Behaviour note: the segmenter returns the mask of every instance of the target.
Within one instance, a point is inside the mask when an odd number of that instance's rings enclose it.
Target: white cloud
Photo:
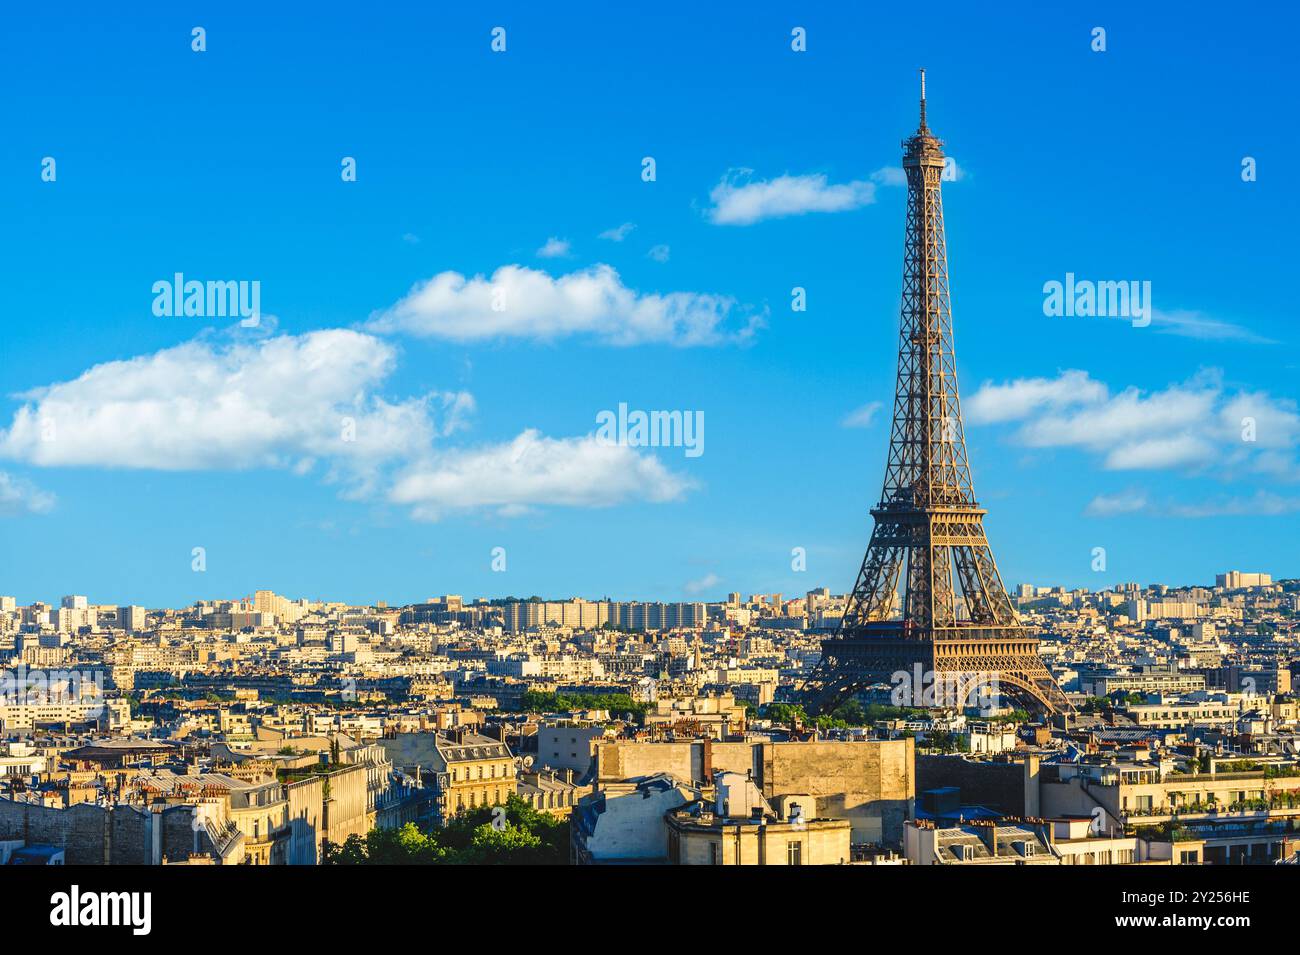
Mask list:
[[[1105,459],[1105,468],[1116,470],[1151,469],[1165,469],[1197,465],[1212,459],[1216,450],[1210,442],[1192,434],[1178,434],[1173,436],[1141,439],[1128,442],[1117,447],[1108,453]]]
[[[905,169],[898,167],[884,167],[875,171],[871,176],[872,181],[880,185],[900,187],[905,187],[907,182]]]
[[[694,595],[708,591],[714,588],[720,584],[722,580],[716,573],[709,573],[698,579],[690,581],[685,584],[683,589],[687,594]]]
[[[383,460],[410,454],[429,443],[435,429],[429,413],[429,397],[391,403],[371,393],[395,366],[396,349],[380,339],[355,331],[334,329],[293,336],[286,335],[222,346],[195,340],[145,356],[95,365],[75,379],[42,387],[18,396],[26,400],[6,430],[0,431],[0,455],[39,466],[88,466],[174,470],[301,466],[301,459],[327,457],[356,476]]]
[[[712,207],[707,214],[712,223],[722,225],[749,225],[767,219],[806,214],[812,212],[837,212],[859,208],[875,202],[875,184],[869,181],[856,181],[840,184],[830,184],[824,174],[794,176],[783,175],[771,180],[747,181],[748,170],[732,170],[710,192]]]
[[[670,247],[665,244],[654,245],[648,252],[647,256],[654,261],[661,263],[665,263],[669,261],[670,255]]]
[[[882,403],[878,401],[873,401],[862,406],[851,412],[842,419],[841,426],[847,428],[864,428],[869,427],[882,407]]]
[[[1127,514],[1143,513],[1158,518],[1195,519],[1222,517],[1280,516],[1300,512],[1300,497],[1279,495],[1271,491],[1259,490],[1248,496],[1226,496],[1198,502],[1188,503],[1169,500],[1153,501],[1143,491],[1130,491],[1114,496],[1099,496],[1090,503],[1085,512],[1091,515],[1105,517]]]
[[[444,412],[444,423],[441,430],[441,435],[448,436],[469,427],[467,419],[475,413],[477,409],[476,403],[472,394],[466,391],[441,393],[440,397]]]
[[[570,242],[553,236],[548,238],[544,245],[537,250],[536,255],[541,258],[558,258],[569,257],[571,253]]]
[[[1145,307],[1150,308],[1149,319],[1150,329],[1162,334],[1205,341],[1218,341],[1263,345],[1278,344],[1275,340],[1261,335],[1244,326],[1212,317],[1203,312],[1186,309],[1164,310],[1150,307],[1149,296]],[[1133,323],[1134,318],[1127,314],[1119,315],[1118,310],[1106,317],[1123,322],[1127,325]]]
[[[392,502],[411,506],[414,517],[435,521],[449,512],[490,507],[507,516],[522,513],[538,505],[604,507],[630,500],[661,502],[677,499],[692,486],[689,480],[667,470],[657,459],[624,446],[601,443],[592,434],[579,438],[552,439],[529,429],[507,443],[445,453],[411,466],[395,483],[388,496]]]
[[[711,207],[705,212],[710,221],[719,225],[750,225],[763,220],[806,214],[812,212],[841,212],[859,208],[875,203],[877,186],[902,186],[907,184],[903,170],[897,167],[885,167],[872,173],[868,179],[837,184],[829,182],[825,174],[783,175],[770,180],[754,180],[752,169],[730,169],[710,192]]]
[[[420,244],[420,237],[413,233],[403,233],[402,240],[409,244]]]
[[[1259,392],[1228,393],[1217,370],[1204,371],[1185,382],[1147,393],[1133,386],[1113,395],[1106,386],[1081,371],[1069,370],[1052,379],[1021,379],[1001,384],[985,383],[967,403],[972,423],[1019,422],[1014,441],[1032,447],[1076,447],[1098,455],[1109,470],[1202,469],[1217,465],[1221,476],[1242,472],[1300,476],[1293,452],[1300,443],[1300,417],[1295,402]]]
[[[1216,319],[1194,310],[1179,310],[1167,311],[1152,309],[1152,325],[1160,331],[1178,336],[1211,341],[1233,341],[1255,344],[1277,344],[1274,340],[1259,335],[1243,326]]]
[[[605,264],[553,278],[546,273],[514,264],[500,267],[490,278],[478,274],[471,278],[448,270],[417,286],[396,305],[372,317],[370,329],[386,332],[401,332],[462,342],[509,336],[546,340],[585,334],[611,346],[657,342],[682,346],[705,345],[748,340],[763,323],[760,316],[743,313],[731,297],[696,292],[640,293],[624,285],[615,269]]]
[[[1284,497],[1271,492],[1261,490],[1248,497],[1232,497],[1192,504],[1175,504],[1169,506],[1167,515],[1182,518],[1199,518],[1229,516],[1277,516],[1300,512],[1300,497]]]
[[[56,502],[53,495],[41,490],[30,482],[0,470],[0,516],[9,516],[45,513],[51,510]]]
[[[606,230],[598,234],[598,238],[605,240],[616,242],[622,242],[635,227],[634,223],[626,222],[616,227]]]
[[[1148,508],[1148,500],[1145,492],[1129,490],[1113,495],[1099,495],[1090,502],[1085,511],[1087,515],[1106,517],[1140,512]]]
[[[1092,403],[1106,398],[1106,385],[1091,379],[1085,371],[1070,370],[1063,373],[1056,379],[1037,378],[1019,379],[1003,384],[984,383],[965,404],[965,418],[972,423],[989,423],[1020,419],[1043,407],[1060,408],[1070,405]]]
[[[7,430],[0,430],[0,456],[44,467],[105,467],[172,471],[283,468],[303,477],[323,464],[325,481],[345,483],[345,495],[364,498],[384,491],[391,502],[411,505],[417,517],[489,507],[506,514],[546,504],[580,507],[608,506],[627,500],[669,501],[681,496],[692,483],[666,469],[656,458],[631,448],[598,444],[594,436],[555,439],[527,430],[507,444],[464,450],[438,448],[434,442],[463,431],[477,408],[469,391],[435,392],[394,402],[374,394],[395,368],[396,348],[362,331],[330,329],[297,336],[283,335],[220,345],[198,340],[132,359],[98,364],[73,380],[28,391]],[[0,513],[40,512],[53,506],[53,496],[0,471]]]

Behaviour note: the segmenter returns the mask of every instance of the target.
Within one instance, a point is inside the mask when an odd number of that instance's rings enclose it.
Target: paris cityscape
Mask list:
[[[899,672],[879,686],[813,716],[800,691],[846,616],[849,598],[820,587],[801,595],[731,593],[713,602],[677,603],[439,597],[403,608],[290,599],[271,592],[173,609],[97,605],[78,595],[22,607],[0,596],[0,616],[11,651],[0,715],[6,735],[0,805],[6,863],[57,857],[67,865],[345,864],[472,861],[488,864],[1231,865],[1293,861],[1300,786],[1291,667],[1300,639],[1300,581],[1231,570],[1200,586],[1119,584],[1096,591],[1024,584],[1014,589],[1017,618],[1042,640],[1038,651],[1069,706],[1049,717],[1002,698],[999,673],[958,701],[929,695],[936,671]]]
[[[816,867],[854,898],[867,886],[909,908],[938,891],[987,907],[1018,884],[972,881],[969,873],[1053,869],[1015,914],[1044,922],[1092,885],[1091,919],[1108,928],[1241,929],[1286,917],[1274,899],[1300,858],[1300,495],[1300,418],[1287,317],[1269,283],[1290,264],[1279,169],[1295,134],[1279,127],[1286,45],[1245,23],[1226,24],[1222,63],[1190,55],[1183,26],[1153,10],[991,16],[947,2],[919,33],[916,11],[866,11],[688,10],[642,19],[592,5],[479,13],[394,4],[356,20],[322,9],[304,40],[291,10],[181,10],[149,2],[137,20],[24,14],[10,47],[16,69],[49,69],[48,86],[16,107],[16,199],[4,242],[12,268],[0,430],[0,861],[47,924],[159,936],[195,924],[185,896],[203,892],[253,919],[281,919],[291,896],[322,917],[321,897],[387,890],[389,912],[415,911],[440,866],[552,867],[561,893],[588,874]],[[1223,84],[1247,65],[1269,79],[1246,107]],[[1104,116],[1107,136],[1062,138],[1060,115]],[[229,119],[250,148],[214,148],[211,131]],[[160,115],[204,117],[163,132],[169,148],[149,146]],[[473,894],[489,905],[517,882],[487,882]],[[1121,157],[1114,130],[1144,130]],[[280,906],[243,906],[242,892],[279,898]]]

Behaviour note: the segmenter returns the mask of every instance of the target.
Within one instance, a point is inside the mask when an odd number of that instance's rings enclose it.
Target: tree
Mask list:
[[[371,830],[364,838],[353,834],[342,846],[327,843],[323,855],[323,865],[553,865],[567,863],[569,835],[567,820],[554,818],[534,809],[517,796],[511,795],[504,806],[484,806],[459,814],[444,828],[423,833],[413,822],[393,830]]]
[[[763,718],[770,720],[775,723],[788,724],[795,722],[804,723],[808,722],[808,717],[802,705],[798,704],[772,702],[765,705],[762,709]]]
[[[833,716],[851,726],[863,726],[869,721],[861,704],[855,699],[850,699],[835,710]]]
[[[543,864],[544,848],[541,838],[524,828],[508,824],[504,828],[496,829],[490,825],[477,827],[469,844],[457,854],[455,860],[457,864],[494,865]]]
[[[454,860],[467,864],[566,864],[568,859],[569,832],[567,819],[558,819],[539,812],[518,796],[510,795],[504,806],[484,806],[461,813],[436,834],[441,844],[458,853],[466,853],[465,858]],[[512,857],[508,859],[501,856],[507,848],[512,848]],[[496,838],[504,832],[505,838]]]
[[[958,748],[958,737],[950,731],[935,731],[928,734],[925,741],[928,748],[936,750],[942,753],[948,753]]]
[[[648,708],[647,704],[634,701],[631,696],[625,693],[607,694],[568,694],[548,693],[530,690],[525,692],[521,698],[520,709],[525,712],[554,712],[567,710],[596,709],[632,713],[639,719]]]
[[[368,862],[369,856],[367,840],[357,834],[349,835],[342,845],[325,840],[322,846],[322,865],[362,865]]]
[[[326,843],[323,855],[323,865],[394,865],[435,864],[445,859],[447,853],[434,838],[421,832],[414,823],[409,823],[398,829],[372,830],[363,837],[351,834],[342,846]]]

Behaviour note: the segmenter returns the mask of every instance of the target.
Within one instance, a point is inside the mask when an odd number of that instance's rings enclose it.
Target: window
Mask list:
[[[710,842],[709,847],[710,865],[721,865],[721,848],[718,843]]]
[[[787,864],[794,866],[802,865],[802,841],[791,841],[787,843]]]

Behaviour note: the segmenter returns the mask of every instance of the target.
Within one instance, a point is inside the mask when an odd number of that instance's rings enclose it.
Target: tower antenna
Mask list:
[[[920,129],[926,129],[926,101],[925,78],[925,68],[919,69],[920,77]]]

